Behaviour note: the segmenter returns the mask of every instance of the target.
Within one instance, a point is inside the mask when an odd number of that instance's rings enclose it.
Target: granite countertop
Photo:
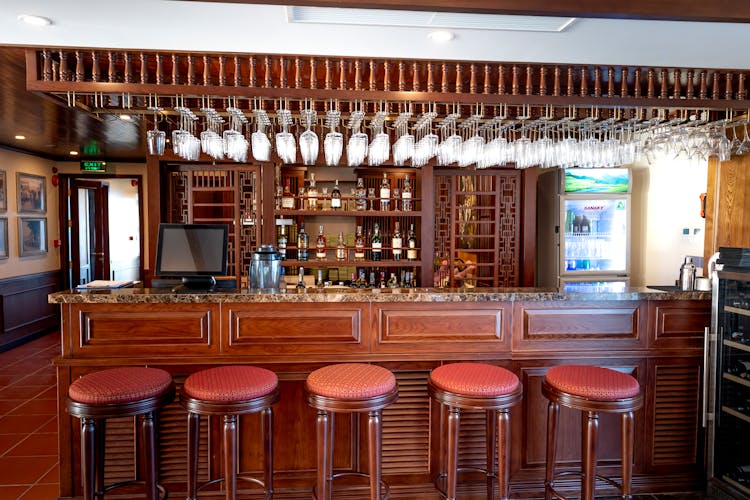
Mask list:
[[[303,290],[289,289],[280,293],[258,293],[245,290],[223,290],[211,293],[175,293],[168,289],[126,288],[107,290],[71,290],[49,294],[48,303],[212,303],[239,302],[254,303],[335,302],[486,302],[509,301],[551,301],[555,300],[570,301],[637,300],[709,300],[711,292],[689,291],[664,291],[643,287],[631,287],[619,292],[561,292],[554,289],[542,288],[458,288],[355,289],[334,287],[322,289],[311,287]]]

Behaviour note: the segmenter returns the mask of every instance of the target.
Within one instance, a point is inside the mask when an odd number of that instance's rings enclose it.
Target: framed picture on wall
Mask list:
[[[6,174],[5,170],[0,170],[0,212],[4,212],[7,211],[7,187]],[[7,226],[7,220],[6,222],[6,228]]]
[[[0,259],[7,259],[9,256],[8,233],[8,221],[7,217],[2,217],[0,220]]]
[[[47,233],[46,218],[28,217],[18,217],[19,231],[19,253],[21,257],[35,255],[39,255],[47,253]]]
[[[42,176],[18,172],[17,175],[18,212],[46,213],[46,178]]]

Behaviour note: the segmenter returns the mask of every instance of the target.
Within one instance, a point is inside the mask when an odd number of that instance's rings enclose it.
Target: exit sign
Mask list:
[[[83,172],[106,172],[106,162],[102,161],[86,160],[80,162],[80,170]]]

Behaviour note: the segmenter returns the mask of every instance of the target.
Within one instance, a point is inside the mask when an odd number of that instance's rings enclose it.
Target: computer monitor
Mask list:
[[[180,277],[183,285],[176,287],[175,292],[182,289],[197,290],[195,289],[212,290],[216,284],[215,276],[226,276],[227,264],[228,226],[223,224],[177,224],[161,223],[159,227],[156,260],[155,275],[162,277]]]

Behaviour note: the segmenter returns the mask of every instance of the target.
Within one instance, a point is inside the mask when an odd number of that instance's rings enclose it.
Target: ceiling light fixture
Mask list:
[[[123,114],[119,115],[120,120],[125,121],[130,121],[132,120],[132,116],[127,114]]]
[[[453,40],[455,35],[451,31],[441,30],[429,32],[428,36],[433,42],[440,43],[445,43],[449,41]]]
[[[72,156],[77,156],[79,154],[78,151],[71,151],[68,153]]]
[[[15,135],[15,139],[18,140],[25,140],[26,138],[26,136],[22,135],[18,134],[20,135]]]
[[[40,16],[32,15],[22,14],[18,16],[19,20],[27,24],[35,26],[48,26],[52,24],[52,21],[48,18]]]

